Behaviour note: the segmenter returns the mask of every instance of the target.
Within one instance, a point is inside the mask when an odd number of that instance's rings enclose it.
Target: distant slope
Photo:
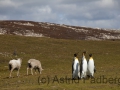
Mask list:
[[[41,37],[45,37],[61,39],[68,39],[85,40],[97,40],[114,39],[120,39],[120,30],[111,30],[96,28],[85,27],[75,26],[66,25],[62,24],[63,25],[59,24],[45,22],[41,22],[25,21],[12,21],[8,20],[10,21],[0,21],[0,34],[6,34],[19,35],[28,36]]]

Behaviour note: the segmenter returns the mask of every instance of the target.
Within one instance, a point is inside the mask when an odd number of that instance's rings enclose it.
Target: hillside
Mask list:
[[[120,31],[118,30],[111,30],[92,28],[76,26],[62,25],[58,24],[38,22],[26,21],[0,21],[0,42],[1,40],[0,49],[0,86],[1,90],[119,90],[120,88],[120,72],[119,74],[120,68],[120,61],[119,63],[120,57],[120,49],[119,51],[120,45],[120,40],[110,41],[112,40],[105,40],[108,39],[120,39]],[[95,82],[93,82],[93,79],[72,80],[72,76],[71,67],[73,59],[73,54],[77,52],[79,52],[78,57],[80,62],[81,56],[83,51],[87,51],[86,56],[87,61],[89,58],[89,54],[92,52],[95,63],[96,68],[95,79],[94,77]],[[26,74],[27,61],[32,58],[34,58],[41,61],[43,69],[42,74],[33,75],[30,74],[30,70],[28,77]],[[14,70],[12,74],[13,78],[9,78],[9,73],[8,64],[9,60],[18,58],[22,58],[22,65],[20,70],[20,74],[19,79],[16,75],[16,70],[15,72]],[[100,41],[92,41],[94,40],[102,40]],[[57,77],[58,81],[56,81],[55,77]],[[43,37],[44,38],[39,38],[39,37]]]
[[[45,22],[41,22],[25,21],[17,21],[11,20],[13,21],[0,21],[0,34],[4,34],[17,35],[29,36],[38,37],[45,37],[61,39],[67,39],[84,40],[98,40],[115,39],[120,39],[120,30],[112,30],[96,28],[87,27],[75,26],[66,25],[62,24],[63,25],[59,24]]]
[[[0,42],[1,40],[0,49],[0,90],[120,90],[120,49],[120,41],[116,40],[116,41],[107,40],[95,41],[89,40],[91,41],[83,40],[76,40],[62,39],[46,38],[32,37],[28,37],[13,35],[0,35]],[[78,57],[80,61],[83,50],[87,50],[86,57],[87,61],[89,57],[89,53],[92,53],[96,65],[95,82],[92,82],[93,79],[85,80],[80,80],[72,81],[72,76],[71,67],[73,59],[73,54],[77,52],[79,52]],[[40,60],[42,64],[43,70],[41,75],[38,74],[38,71],[36,75],[31,75],[29,70],[29,74],[27,77],[26,72],[27,62],[30,58],[34,58]],[[19,57],[23,59],[22,61],[22,65],[20,71],[20,75],[19,79],[16,75],[17,72],[15,71],[14,70],[12,74],[13,78],[8,78],[9,76],[8,62],[12,59],[16,58]],[[60,82],[57,81],[53,82],[53,81],[56,75],[59,81]],[[15,49],[17,56],[13,55]],[[38,81],[38,77],[40,77],[39,82]],[[104,76],[105,80],[103,82],[103,78]],[[68,79],[65,78],[67,77]]]

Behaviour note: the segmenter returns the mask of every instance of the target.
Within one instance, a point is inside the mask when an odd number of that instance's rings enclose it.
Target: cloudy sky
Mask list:
[[[94,27],[116,29],[120,29],[120,0],[0,0],[0,20],[25,20],[41,22],[49,22],[54,23],[71,25],[80,26]]]

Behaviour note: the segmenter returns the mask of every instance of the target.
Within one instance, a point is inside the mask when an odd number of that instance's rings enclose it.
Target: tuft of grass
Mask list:
[[[120,88],[120,72],[119,74],[120,69],[119,64],[120,66],[120,41],[92,41],[72,40],[68,40],[58,39],[48,38],[28,37],[9,35],[0,35],[0,42],[1,40],[0,49],[0,84],[1,90],[53,90],[103,90],[119,90]],[[92,52],[95,63],[97,71],[95,74],[95,81],[91,79],[87,80],[72,81],[71,78],[72,74],[71,71],[71,67],[74,53],[79,52],[78,57],[80,61],[81,59],[81,55],[83,51],[87,51],[86,57],[87,59],[89,58],[88,54]],[[29,58],[34,58],[40,60],[42,64],[43,70],[41,75],[38,74],[33,76],[31,75],[26,76],[26,72],[27,62]],[[20,78],[16,77],[16,71],[13,71],[12,76],[13,74],[14,78],[8,78],[9,74],[8,65],[9,60],[14,59],[12,58],[17,58],[19,57],[23,59],[22,66],[20,70]],[[14,51],[16,51],[17,56],[13,55]],[[103,82],[103,78],[104,76],[104,80]],[[102,80],[101,82],[100,84],[100,80]],[[99,78],[101,77],[102,79]]]

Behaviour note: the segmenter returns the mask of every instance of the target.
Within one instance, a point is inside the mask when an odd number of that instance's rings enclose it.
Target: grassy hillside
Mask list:
[[[55,39],[49,38],[25,37],[10,35],[0,35],[0,86],[1,90],[53,90],[103,90],[119,90],[120,88],[120,72],[119,74],[120,68],[120,41],[90,41],[70,40]],[[74,53],[79,52],[78,56],[80,61],[82,51],[87,51],[86,57],[88,60],[88,57],[89,53],[93,53],[93,58],[94,58],[97,71],[95,74],[95,79],[74,81],[70,80],[71,76],[71,67],[73,56]],[[41,75],[38,74],[33,76],[32,75],[26,76],[26,72],[27,60],[31,58],[34,58],[40,60],[42,64],[43,70]],[[16,71],[15,71],[11,74],[15,77],[13,78],[8,78],[9,74],[8,65],[9,60],[14,59],[12,58],[17,58],[19,57],[23,59],[22,66],[20,72],[20,76],[18,79],[16,76]],[[15,50],[18,56],[14,56],[13,53]]]

